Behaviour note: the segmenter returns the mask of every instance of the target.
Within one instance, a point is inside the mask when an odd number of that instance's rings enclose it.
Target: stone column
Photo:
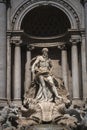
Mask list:
[[[16,41],[15,44],[14,57],[14,101],[18,101],[17,102],[21,100],[21,54],[20,41]]]
[[[7,99],[11,100],[11,49],[10,40],[10,36],[8,34],[7,39]]]
[[[6,77],[7,79],[6,72],[6,64],[7,66],[6,61],[6,1],[4,0],[0,0],[0,100],[4,101],[5,98],[6,100]]]
[[[11,44],[10,46],[11,40],[11,33],[7,32],[7,99],[10,100],[11,100]],[[11,30],[11,7],[10,2],[12,1],[8,1],[7,4],[7,31],[10,30]]]
[[[86,34],[82,33],[82,37],[81,50],[81,55],[82,59],[81,57],[82,65],[82,77],[83,91],[83,99],[85,99],[86,101],[87,97],[87,77],[86,64],[86,44],[85,35]]]
[[[63,45],[61,49],[62,49],[62,53],[61,51],[62,55],[61,53],[62,65],[62,75],[64,82],[64,84],[67,90],[68,90],[68,70],[67,57],[67,49],[66,45]]]
[[[31,82],[31,64],[30,66],[31,60],[31,48],[29,47],[27,47],[26,58],[25,72],[25,93],[27,91],[30,86]]]
[[[77,43],[79,42],[78,39],[71,39],[72,45],[71,51],[72,55],[71,60],[72,58],[72,78],[73,92],[73,99],[79,99],[79,71],[78,66],[79,68],[78,63],[78,52]]]

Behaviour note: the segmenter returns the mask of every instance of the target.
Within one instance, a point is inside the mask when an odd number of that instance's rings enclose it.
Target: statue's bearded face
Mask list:
[[[44,57],[48,57],[48,52],[47,51],[43,51],[43,55]]]

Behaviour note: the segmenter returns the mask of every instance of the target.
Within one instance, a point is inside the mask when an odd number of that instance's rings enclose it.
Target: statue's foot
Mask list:
[[[59,95],[58,98],[62,99],[61,95],[60,97]]]
[[[64,99],[60,96],[55,97],[58,99]]]
[[[47,102],[49,100],[45,98],[37,101],[41,102]]]
[[[44,98],[44,102],[47,102],[48,101],[47,97],[45,100]]]

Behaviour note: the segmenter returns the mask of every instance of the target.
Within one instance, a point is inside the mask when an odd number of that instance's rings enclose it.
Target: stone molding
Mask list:
[[[41,3],[38,3],[38,7],[40,5],[45,5],[43,4],[48,5],[52,5],[51,2],[55,2],[63,6],[65,7],[63,8],[66,8],[70,11],[68,12],[72,12],[71,13],[74,17],[76,21],[78,28],[79,26],[79,21],[80,23],[79,18],[79,16],[78,15],[71,5],[63,0],[48,0],[50,1],[43,0],[45,1],[41,0],[29,0],[27,1],[20,6],[16,12],[12,20],[12,25],[14,29],[14,25],[17,19],[22,12],[24,10],[30,6],[31,4],[33,6],[34,3],[39,2]]]

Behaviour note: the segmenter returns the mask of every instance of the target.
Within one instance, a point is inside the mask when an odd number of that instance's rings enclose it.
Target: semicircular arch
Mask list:
[[[46,5],[50,5],[55,7],[59,9],[65,13],[69,20],[71,25],[71,29],[75,29],[79,28],[79,25],[80,21],[78,16],[76,12],[69,4],[64,1],[59,0],[59,1],[52,0],[48,1],[45,1],[40,0],[36,1],[32,1],[34,2],[28,1],[19,7],[15,13],[12,19],[12,26],[13,30],[20,30],[21,28],[21,24],[23,19],[28,12],[33,9],[39,6]]]

